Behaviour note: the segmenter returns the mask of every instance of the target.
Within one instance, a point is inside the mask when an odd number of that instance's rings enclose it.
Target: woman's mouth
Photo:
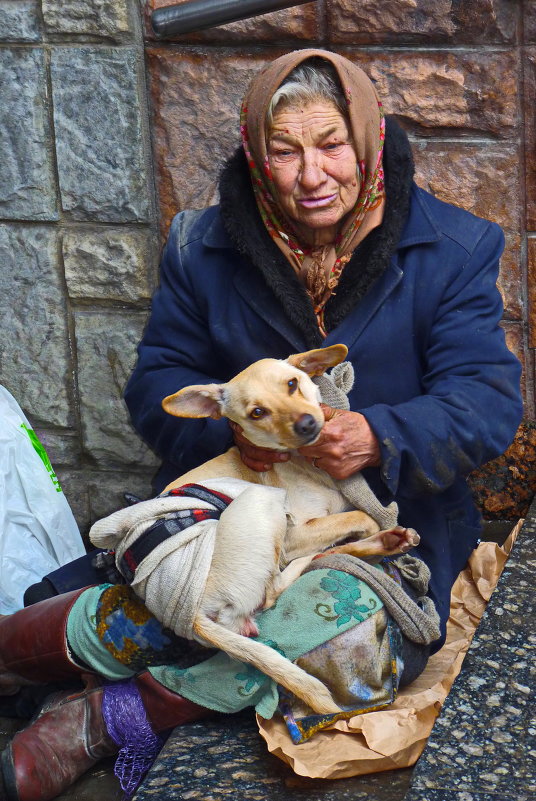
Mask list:
[[[328,205],[336,199],[337,195],[336,192],[332,194],[318,197],[304,198],[300,198],[297,202],[302,206],[306,208],[311,208],[322,207]]]

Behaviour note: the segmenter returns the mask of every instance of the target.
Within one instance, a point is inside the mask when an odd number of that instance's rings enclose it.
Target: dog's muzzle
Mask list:
[[[304,438],[308,441],[316,437],[319,432],[321,427],[320,425],[311,414],[303,414],[296,421],[293,426],[295,433],[299,436]]]

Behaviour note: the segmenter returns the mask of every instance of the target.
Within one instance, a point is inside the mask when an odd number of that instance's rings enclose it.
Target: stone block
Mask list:
[[[427,46],[448,42],[463,44],[495,43],[499,44],[514,43],[519,32],[521,11],[520,5],[507,0],[474,0],[470,3],[454,3],[450,0],[390,0],[381,4],[374,0],[362,0],[358,3],[353,0],[330,0],[327,4],[327,21],[330,43],[355,45],[381,43],[385,44],[422,43]]]
[[[529,237],[528,242],[528,273],[527,277],[528,291],[527,315],[528,323],[529,347],[536,348],[536,237]]]
[[[513,443],[503,454],[469,475],[469,484],[478,506],[485,519],[492,520],[505,519],[516,520],[527,515],[528,509],[536,493],[536,472],[534,468],[536,457],[536,423],[527,420],[522,422],[517,432]]]
[[[151,467],[159,463],[157,459],[143,443],[131,425],[126,407],[122,399],[124,388],[134,366],[136,358],[136,348],[141,337],[147,314],[129,311],[128,314],[84,311],[80,310],[75,315],[75,323],[78,364],[78,380],[83,450],[91,459],[93,463],[102,468]]]
[[[312,779],[293,771],[290,765],[268,752],[265,741],[259,736],[254,714],[249,707],[240,713],[225,716],[215,713],[200,721],[181,725],[172,732],[140,786],[136,790],[132,801],[187,801],[227,801],[232,798],[242,801],[340,801],[402,801],[409,786],[411,770],[392,770],[357,776],[341,777],[334,779]],[[362,741],[362,735],[358,734],[355,741]]]
[[[72,366],[68,335],[66,306],[63,291],[63,280],[58,260],[58,250],[55,230],[50,227],[2,224],[0,229],[0,338],[2,345],[0,352],[0,380],[14,396],[34,426],[53,427],[72,427],[74,423],[72,403]]]
[[[0,7],[0,41],[5,42],[35,42],[40,41],[41,37],[39,22],[39,16],[37,0],[2,0]]]
[[[519,120],[518,56],[514,49],[498,50],[476,50],[428,51],[394,50],[347,52],[342,53],[362,67],[374,82],[386,113],[394,113],[403,119],[408,130],[420,136],[444,135],[483,136],[497,138],[512,138],[517,135]]]
[[[62,207],[73,219],[112,222],[147,221],[149,216],[149,190],[142,139],[140,100],[137,87],[138,64],[135,49],[129,48],[66,47],[53,49],[51,66],[57,158]]]
[[[130,30],[127,0],[60,0],[42,0],[42,11],[45,29],[49,34],[88,35],[95,37],[110,38],[114,39]]]
[[[43,49],[38,48],[13,47],[0,49],[0,93],[2,100],[0,107],[0,150],[2,154],[2,165],[0,169],[0,217],[5,219],[44,220],[54,220],[58,218],[52,156],[49,145],[51,134],[47,103],[47,83]]]
[[[84,471],[60,468],[55,471],[58,477],[60,484],[78,525],[81,534],[86,547],[90,544],[87,535],[90,525],[91,520],[90,505],[90,494],[86,475]]]
[[[511,319],[519,320],[524,316],[521,296],[520,233],[522,222],[521,200],[518,189],[520,185],[520,156],[518,147],[499,143],[486,143],[472,144],[461,142],[430,142],[420,140],[412,144],[416,163],[416,180],[419,185],[440,199],[461,207],[478,216],[497,222],[504,229],[506,240],[505,250],[502,258],[499,282],[505,305],[505,316]]]
[[[152,496],[151,481],[154,470],[147,470],[143,473],[128,471],[99,472],[93,471],[87,476],[87,484],[89,493],[90,515],[91,524],[100,519],[127,505],[124,496],[125,491],[131,493],[145,500]]]
[[[148,48],[153,108],[153,135],[159,199],[163,230],[167,230],[170,220],[177,211],[187,208],[202,208],[217,201],[217,179],[222,165],[240,143],[239,126],[239,112],[242,99],[248,85],[254,75],[268,60],[266,51],[254,52],[233,56],[215,50],[208,59],[205,52],[188,50],[169,50],[162,48]],[[269,58],[274,58],[282,53],[270,51]]]
[[[54,468],[62,466],[67,467],[80,467],[81,459],[81,449],[79,439],[75,432],[60,432],[37,428],[36,433],[39,439],[43,445]]]
[[[526,44],[536,44],[536,3],[532,0],[525,4],[523,11],[524,40]]]
[[[143,473],[115,470],[111,471],[90,469],[73,470],[61,468],[56,471],[65,495],[73,512],[86,546],[92,547],[88,536],[91,525],[96,521],[127,505],[123,494],[128,491],[144,500],[151,496],[151,481],[153,470],[147,470]]]
[[[527,228],[536,232],[536,109],[536,47],[525,48],[524,66],[525,104],[524,112],[525,118],[524,134],[525,144],[526,167]]]
[[[152,288],[149,284],[148,269],[151,240],[149,232],[124,229],[101,228],[90,231],[86,229],[70,229],[63,234],[62,248],[66,280],[69,296],[74,299],[97,299],[135,303],[149,299],[152,294]]]
[[[307,43],[314,47],[314,42],[319,40],[321,33],[320,11],[315,1],[291,8],[276,11],[197,32],[173,37],[172,41],[201,43],[206,42],[213,42],[227,45],[247,41],[264,42],[268,44],[296,41],[297,46]],[[146,37],[150,39],[156,39],[151,23],[151,11],[167,6],[180,4],[169,0],[143,0],[145,9]]]

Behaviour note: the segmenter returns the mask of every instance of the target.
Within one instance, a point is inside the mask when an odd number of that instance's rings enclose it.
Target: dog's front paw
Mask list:
[[[386,551],[390,554],[406,553],[418,545],[420,541],[420,537],[414,529],[397,526],[391,529],[379,532],[379,536]]]

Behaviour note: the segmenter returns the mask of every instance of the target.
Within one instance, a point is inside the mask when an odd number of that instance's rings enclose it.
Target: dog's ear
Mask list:
[[[348,349],[344,344],[336,344],[325,348],[311,350],[306,352],[292,355],[288,357],[287,362],[298,369],[302,370],[310,376],[315,376],[322,375],[327,370],[343,361],[347,357]]]
[[[221,384],[208,384],[206,385],[194,385],[186,387],[178,392],[163,399],[162,406],[165,411],[173,416],[195,418],[211,417],[217,420],[223,416],[223,406],[225,387]]]

